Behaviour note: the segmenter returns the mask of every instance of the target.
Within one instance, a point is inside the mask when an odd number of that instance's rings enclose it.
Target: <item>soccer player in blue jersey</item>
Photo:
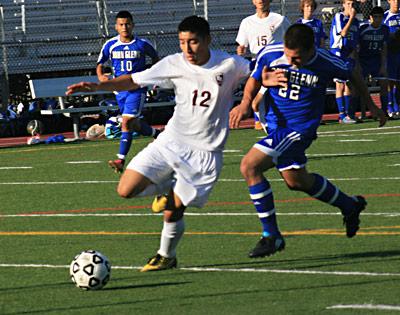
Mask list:
[[[313,18],[313,13],[317,7],[317,2],[314,0],[300,0],[300,9],[303,14],[303,18],[296,21],[295,23],[304,24],[312,28],[314,32],[315,46],[323,48],[325,45],[325,40],[328,38],[325,32],[324,27],[322,21],[314,17]]]
[[[383,112],[372,102],[366,85],[358,69],[354,69],[351,64],[323,49],[314,47],[314,35],[312,29],[302,24],[293,24],[287,31],[284,38],[284,44],[276,44],[265,47],[258,56],[256,66],[245,86],[242,102],[230,112],[230,127],[237,128],[241,120],[248,116],[252,101],[261,85],[268,87],[265,97],[269,105],[269,110],[266,116],[268,127],[268,136],[257,142],[243,158],[240,168],[249,188],[250,196],[256,209],[263,228],[262,236],[254,249],[250,251],[249,257],[253,258],[267,256],[284,249],[285,243],[277,224],[273,194],[269,183],[263,173],[276,166],[289,189],[302,191],[317,199],[337,207],[342,211],[347,237],[355,236],[360,224],[359,214],[366,207],[367,201],[361,196],[349,196],[342,192],[326,178],[318,174],[310,173],[306,170],[306,150],[317,137],[316,133],[323,113],[327,84],[334,78],[347,80],[358,90],[374,116],[378,116],[381,125],[385,124],[386,118]]]
[[[398,0],[388,0],[390,6],[389,10],[384,13],[383,23],[389,27],[390,32],[390,36],[388,46],[388,50],[387,67],[389,83],[388,102],[388,110],[387,110],[389,118],[400,118],[399,106],[398,104],[399,100],[398,93],[400,93],[400,21],[400,17],[399,4]]]
[[[146,56],[150,57],[154,65],[159,59],[158,54],[149,41],[136,37],[133,33],[134,24],[132,15],[127,11],[119,11],[116,17],[116,21],[115,28],[119,35],[112,38],[104,44],[98,59],[96,71],[99,81],[109,81],[109,76],[104,73],[104,66],[106,62],[111,61],[114,77],[118,77],[122,75],[136,73],[145,70],[146,66]],[[124,167],[126,155],[128,154],[132,141],[132,135],[133,131],[137,132],[145,136],[151,136],[156,137],[159,131],[151,127],[144,121],[140,119],[141,112],[146,96],[146,88],[142,88],[134,91],[126,91],[115,93],[122,117],[122,131],[119,152],[116,160],[110,160],[109,164],[116,172],[121,173]]]
[[[388,94],[387,80],[382,78],[387,78],[387,71],[386,67],[387,59],[387,44],[389,37],[389,30],[388,26],[382,24],[384,13],[383,7],[375,6],[370,13],[370,22],[360,26],[359,54],[359,60],[363,77],[366,78],[369,76],[373,77],[379,77],[380,91],[381,108],[385,113],[387,112]],[[361,103],[361,117],[365,117],[365,108],[364,103]]]
[[[356,48],[358,44],[359,36],[359,22],[356,16],[356,11],[353,6],[354,4],[354,0],[342,0],[342,4],[345,11],[336,13],[332,21],[330,33],[330,47],[332,52],[338,56],[346,58],[356,59]],[[354,119],[354,109],[352,108],[351,97],[351,93],[349,88],[345,81],[339,80],[335,77],[336,87],[336,101],[339,113],[339,122],[344,123],[357,123]]]

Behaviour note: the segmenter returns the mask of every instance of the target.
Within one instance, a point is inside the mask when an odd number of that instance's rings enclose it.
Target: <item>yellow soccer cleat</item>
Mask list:
[[[168,198],[166,195],[159,195],[157,196],[156,196],[152,204],[152,212],[155,213],[159,213],[165,210],[166,210],[167,206]]]
[[[257,130],[263,130],[263,129],[262,125],[260,121],[256,121],[255,124],[254,129]]]
[[[174,256],[174,258],[168,258],[164,257],[157,253],[154,257],[150,258],[148,262],[139,272],[157,271],[165,270],[175,268],[177,267],[177,260]]]

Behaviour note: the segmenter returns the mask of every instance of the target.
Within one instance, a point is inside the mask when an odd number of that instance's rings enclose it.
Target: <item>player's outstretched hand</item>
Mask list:
[[[67,87],[66,95],[70,95],[74,93],[81,92],[92,92],[97,90],[97,83],[89,82],[79,82],[81,83],[74,84]]]
[[[243,104],[240,104],[232,109],[230,112],[229,120],[229,124],[230,128],[235,129],[237,129],[241,120],[248,117],[250,114],[250,110],[249,108],[245,106],[240,106]]]
[[[284,87],[282,88],[287,88],[287,81],[288,81],[285,70],[281,69],[269,70],[265,65],[262,72],[262,85],[266,87],[279,86]]]

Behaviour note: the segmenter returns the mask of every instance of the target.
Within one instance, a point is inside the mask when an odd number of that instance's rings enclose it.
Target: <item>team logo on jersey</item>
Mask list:
[[[221,86],[223,82],[223,74],[221,73],[219,74],[217,74],[216,77],[215,76],[217,82],[219,86]]]

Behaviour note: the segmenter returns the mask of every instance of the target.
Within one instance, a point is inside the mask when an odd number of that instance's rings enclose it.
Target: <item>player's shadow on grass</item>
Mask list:
[[[52,284],[47,283],[43,284],[32,285],[24,286],[12,287],[6,288],[2,288],[1,287],[0,292],[6,291],[8,291],[19,290],[17,291],[24,290],[28,290],[44,288],[59,288],[62,286],[69,286],[73,285],[71,281],[67,281],[69,282],[50,283]]]
[[[134,285],[118,286],[112,287],[108,287],[101,289],[104,291],[126,290],[129,289],[149,288],[157,288],[161,287],[168,286],[182,285],[191,283],[193,283],[189,281],[186,281],[182,282],[174,282],[156,283],[146,284]]]
[[[276,260],[277,257],[271,258],[266,257],[257,259],[255,260],[248,258],[248,261],[230,263],[212,264],[192,266],[184,266],[187,268],[192,268],[196,267],[203,268],[230,267],[234,266],[235,268],[261,266],[271,268],[304,269],[330,266],[349,265],[364,263],[378,262],[385,258],[385,262],[392,260],[398,261],[400,257],[400,250],[389,250],[387,251],[375,251],[356,253],[351,253],[336,255],[330,255],[306,257],[302,257],[290,259],[284,259]],[[282,255],[280,252],[278,255]]]

